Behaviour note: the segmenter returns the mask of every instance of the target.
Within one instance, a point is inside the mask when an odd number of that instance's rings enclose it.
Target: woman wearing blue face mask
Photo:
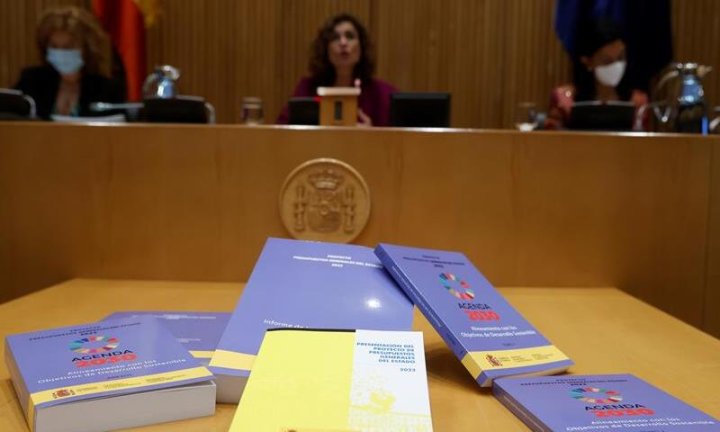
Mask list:
[[[548,118],[545,125],[547,129],[562,129],[569,120],[573,102],[597,100],[604,102],[617,101],[630,101],[637,107],[636,112],[638,116],[644,111],[638,108],[648,103],[648,95],[643,91],[629,88],[622,80],[627,66],[626,49],[618,27],[610,21],[600,20],[579,25],[579,36],[577,42],[577,53],[574,59],[573,84],[560,86],[552,91]],[[641,129],[647,121],[639,117],[635,121],[636,128]]]
[[[54,114],[68,116],[89,116],[106,114],[92,112],[89,108],[92,102],[123,102],[125,98],[123,86],[110,79],[111,67],[111,48],[109,39],[93,16],[88,11],[75,7],[62,7],[45,12],[39,22],[37,30],[37,45],[44,65],[24,69],[15,88],[35,99],[38,116],[47,120]]]

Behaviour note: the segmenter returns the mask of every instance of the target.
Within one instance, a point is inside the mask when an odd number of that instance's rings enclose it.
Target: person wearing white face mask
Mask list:
[[[579,38],[577,42],[577,55],[574,62],[573,84],[557,87],[552,93],[550,107],[545,125],[545,129],[563,129],[570,118],[573,103],[580,101],[588,101],[597,100],[602,102],[621,101],[630,101],[638,108],[648,103],[648,95],[643,91],[629,88],[622,82],[627,66],[626,49],[618,27],[610,21],[598,20],[598,21],[582,23],[579,27]],[[636,118],[635,125],[642,125],[646,124],[646,119]],[[639,117],[642,109],[635,111]]]
[[[74,7],[62,7],[46,11],[40,19],[37,30],[37,45],[44,65],[24,68],[15,88],[35,99],[38,118],[49,119],[54,114],[66,116],[82,116],[103,115],[107,113],[94,113],[89,108],[92,102],[125,102],[124,86],[110,78],[111,72],[111,51],[109,39],[93,16],[86,10]]]

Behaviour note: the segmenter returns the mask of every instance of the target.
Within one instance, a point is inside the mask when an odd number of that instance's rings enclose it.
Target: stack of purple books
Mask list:
[[[6,360],[14,386],[31,430],[36,432],[67,431],[79,432],[117,429],[210,415],[214,414],[216,389],[210,372],[199,364],[159,321],[151,318],[137,318],[101,322],[8,336],[6,340]]]
[[[535,432],[577,432],[623,430],[639,432],[691,432],[720,431],[720,422],[632,375],[603,375],[542,377],[564,371],[573,363],[533,327],[499,294],[463,254],[459,253],[380,244],[375,253],[399,285],[426,317],[481,386],[492,386],[495,397]]]
[[[411,330],[413,305],[387,274],[371,249],[363,246],[269,238],[266,243],[210,363],[210,368],[216,377],[219,402],[238,403],[267,329],[278,328],[351,329],[380,330]]]
[[[230,317],[230,313],[224,312],[199,312],[177,311],[126,311],[113,313],[103,320],[108,320],[132,318],[147,316],[160,320],[165,326],[202,366],[207,366],[215,350]]]

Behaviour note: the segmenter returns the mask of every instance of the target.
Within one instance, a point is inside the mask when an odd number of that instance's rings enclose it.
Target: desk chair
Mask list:
[[[34,119],[36,118],[36,106],[33,98],[17,90],[11,89],[6,89],[2,88],[0,91],[0,120]]]
[[[167,99],[163,98],[152,98],[143,100],[143,107],[140,112],[139,119],[141,121],[157,123],[208,123],[213,124],[216,122],[215,115],[215,110],[213,106],[200,97],[194,96],[179,96]]]

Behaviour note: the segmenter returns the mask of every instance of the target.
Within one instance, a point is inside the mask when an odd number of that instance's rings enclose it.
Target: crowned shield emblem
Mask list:
[[[296,168],[288,176],[281,190],[279,203],[281,218],[286,228],[294,238],[338,242],[350,242],[363,230],[369,218],[370,208],[369,190],[363,178],[353,167],[339,160],[327,158],[309,160]]]

